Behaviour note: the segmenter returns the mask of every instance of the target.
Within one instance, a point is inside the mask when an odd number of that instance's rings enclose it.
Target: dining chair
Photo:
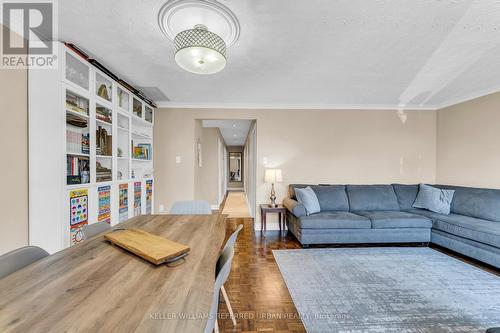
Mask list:
[[[96,223],[84,225],[82,229],[84,237],[85,240],[89,239],[93,237],[98,234],[110,229],[111,229],[111,226],[107,223],[102,222],[98,222]]]
[[[46,251],[39,247],[35,246],[26,246],[12,251],[7,253],[0,256],[0,279],[43,258],[49,255]]]
[[[222,251],[218,261],[221,265],[221,268],[216,277],[214,288],[214,295],[207,323],[204,332],[205,333],[219,332],[218,326],[217,319],[219,300],[219,296],[221,288],[228,278],[231,270],[232,260],[234,256],[234,247],[228,247]]]
[[[231,235],[226,242],[224,246],[224,250],[225,249],[228,247],[232,247],[234,248],[237,238],[240,232],[243,228],[243,224],[241,224],[237,226],[235,230]]]
[[[240,232],[243,228],[243,224],[240,224],[227,240],[222,252],[226,251],[230,248],[234,249],[235,244],[238,236]],[[222,283],[220,290],[223,296],[224,300],[229,312],[234,326],[237,325],[231,304],[230,303],[228,296],[223,284]],[[216,275],[217,277],[222,268],[224,263],[221,257],[219,257],[216,267]]]
[[[201,215],[212,214],[209,202],[201,200],[192,200],[188,201],[178,201],[174,203],[170,211],[170,214],[179,215]]]

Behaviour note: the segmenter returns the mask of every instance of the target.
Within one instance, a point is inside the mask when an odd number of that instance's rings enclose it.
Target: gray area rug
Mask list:
[[[429,248],[399,248],[347,248],[292,250],[275,250],[273,253],[306,329],[310,333],[335,332],[413,332],[417,333],[428,332],[485,332],[486,328],[500,325],[500,277],[494,275]]]

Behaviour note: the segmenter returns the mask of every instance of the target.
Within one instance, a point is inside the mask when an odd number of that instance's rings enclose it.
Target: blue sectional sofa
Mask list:
[[[288,228],[303,245],[318,244],[388,243],[433,243],[500,268],[500,190],[472,188],[442,185],[432,185],[439,188],[455,190],[450,215],[444,215],[412,207],[419,190],[419,185],[320,185],[290,184],[289,189],[289,197],[284,200],[284,204],[288,211],[287,222]],[[305,207],[296,200],[294,189],[309,186],[314,190],[320,204],[321,212],[307,216]]]

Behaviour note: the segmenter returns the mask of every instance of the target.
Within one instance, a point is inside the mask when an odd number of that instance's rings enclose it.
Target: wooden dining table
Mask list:
[[[0,280],[0,332],[147,332],[198,333],[204,330],[213,298],[216,262],[225,237],[225,215],[152,215],[136,217],[113,228],[137,228],[189,246],[191,251],[185,258],[173,264],[157,266],[105,240],[102,233],[84,242],[51,255]]]

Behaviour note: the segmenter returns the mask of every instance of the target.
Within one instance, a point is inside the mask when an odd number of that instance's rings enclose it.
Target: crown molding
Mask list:
[[[452,106],[466,102],[468,102],[491,94],[500,92],[500,86],[496,86],[496,87],[486,89],[472,93],[462,97],[447,100],[439,105],[438,104],[437,110],[443,109]]]
[[[383,105],[377,104],[288,104],[268,104],[246,103],[186,103],[164,102],[159,101],[155,103],[161,108],[175,108],[198,109],[252,109],[281,110],[285,109],[290,110],[363,110],[367,111],[374,110],[392,110],[396,111],[400,110],[409,111],[435,111],[466,102],[492,94],[500,92],[500,85],[494,87],[478,91],[461,97],[450,99],[440,104],[424,106],[420,105],[409,105],[403,106],[392,104]]]
[[[345,104],[346,105],[338,104],[266,104],[244,103],[185,103],[165,102],[157,101],[156,103],[159,108],[174,108],[197,109],[248,109],[285,110],[363,110],[367,111],[376,110],[383,110],[396,111],[400,110],[409,111],[434,111],[438,108],[435,106],[409,105],[404,106],[398,105],[393,105]]]

